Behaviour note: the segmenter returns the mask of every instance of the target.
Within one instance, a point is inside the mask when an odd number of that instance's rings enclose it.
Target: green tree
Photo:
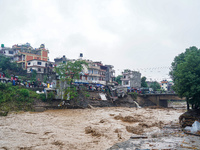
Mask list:
[[[31,80],[32,82],[37,80],[36,79],[37,74],[36,70],[32,70],[31,73]]]
[[[146,77],[142,77],[141,80],[141,87],[148,87],[146,80]]]
[[[160,84],[159,83],[155,81],[156,82],[152,82],[150,85],[150,89],[151,88],[155,91],[157,91],[161,89]]]
[[[115,79],[116,82],[120,85],[121,85],[121,79],[123,76],[122,75],[118,75]]]
[[[26,75],[26,71],[22,69],[22,67],[17,65],[17,63],[15,62],[11,62],[11,59],[2,55],[0,55],[0,72],[3,72],[7,75],[5,76],[9,76],[9,72],[10,73],[17,75],[21,74]]]
[[[74,88],[73,82],[78,79],[80,79],[80,74],[83,70],[84,69],[83,65],[88,66],[87,62],[80,60],[78,60],[74,62],[70,61],[65,64],[63,63],[58,65],[55,69],[57,73],[58,73],[61,80],[61,81],[66,82],[68,86],[63,89],[65,93],[64,96],[65,99],[69,98],[68,97],[69,94],[71,100],[72,99],[73,99],[78,96],[78,94],[75,87]]]
[[[129,69],[124,69],[124,73],[127,73],[132,71]]]
[[[11,65],[10,58],[8,58],[4,56],[1,55],[0,58],[0,69],[1,71],[5,71],[7,69],[11,69]]]
[[[199,109],[200,107],[200,61],[200,50],[196,47],[192,46],[194,47],[187,48],[185,52],[180,54],[174,58],[174,60],[171,65],[171,68],[170,75],[173,80],[174,84],[173,89],[180,97],[186,97],[187,104],[187,108],[189,111],[189,104],[191,104],[193,109]]]

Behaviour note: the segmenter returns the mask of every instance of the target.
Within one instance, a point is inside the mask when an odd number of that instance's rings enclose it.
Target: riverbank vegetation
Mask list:
[[[193,46],[193,47],[188,48],[184,53],[182,53],[175,57],[173,62],[172,62],[170,75],[173,80],[174,84],[173,89],[180,97],[186,97],[187,103],[187,107],[188,111],[190,107],[189,105],[191,105],[192,109],[200,109],[200,64],[200,49],[197,49],[199,48]]]
[[[32,91],[21,86],[14,86],[10,83],[4,84],[6,83],[0,83],[0,111],[8,112],[11,111],[20,111],[18,110],[28,111],[33,110],[32,105],[35,99],[41,99],[41,96],[34,91]]]

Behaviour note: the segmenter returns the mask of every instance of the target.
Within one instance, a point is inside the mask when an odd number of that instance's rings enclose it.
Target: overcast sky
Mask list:
[[[83,53],[84,58],[96,61],[102,61],[103,64],[113,65],[117,75],[121,73],[123,69],[128,69],[140,71],[142,76],[146,76],[148,80],[157,80],[168,79],[169,68],[175,56],[185,51],[186,48],[193,46],[200,48],[200,0],[0,0],[0,43],[5,45],[6,47],[10,47],[15,44],[22,44],[28,42],[35,48],[40,46],[42,42],[49,50],[49,57],[51,62],[56,57],[60,57],[64,55],[68,58],[73,59],[78,58],[80,53]]]

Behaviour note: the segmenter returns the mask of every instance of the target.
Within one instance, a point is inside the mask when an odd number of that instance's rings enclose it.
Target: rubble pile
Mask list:
[[[179,117],[179,122],[182,128],[185,128],[187,126],[192,126],[192,125],[195,121],[196,120],[200,120],[200,110],[190,110],[186,112]]]

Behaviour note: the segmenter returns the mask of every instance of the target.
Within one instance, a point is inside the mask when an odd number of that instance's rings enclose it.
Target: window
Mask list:
[[[37,65],[41,65],[41,62],[37,62]]]
[[[129,83],[130,82],[126,81],[125,80],[124,85],[129,85]]]
[[[92,70],[88,70],[89,73],[92,74],[93,74],[93,71]]]
[[[41,72],[41,68],[38,68],[38,72]]]
[[[9,54],[13,54],[13,51],[9,51]]]
[[[22,63],[22,68],[25,68],[25,63]]]
[[[98,74],[98,70],[94,70],[94,74]]]
[[[32,64],[30,63],[29,61],[28,65]]]

